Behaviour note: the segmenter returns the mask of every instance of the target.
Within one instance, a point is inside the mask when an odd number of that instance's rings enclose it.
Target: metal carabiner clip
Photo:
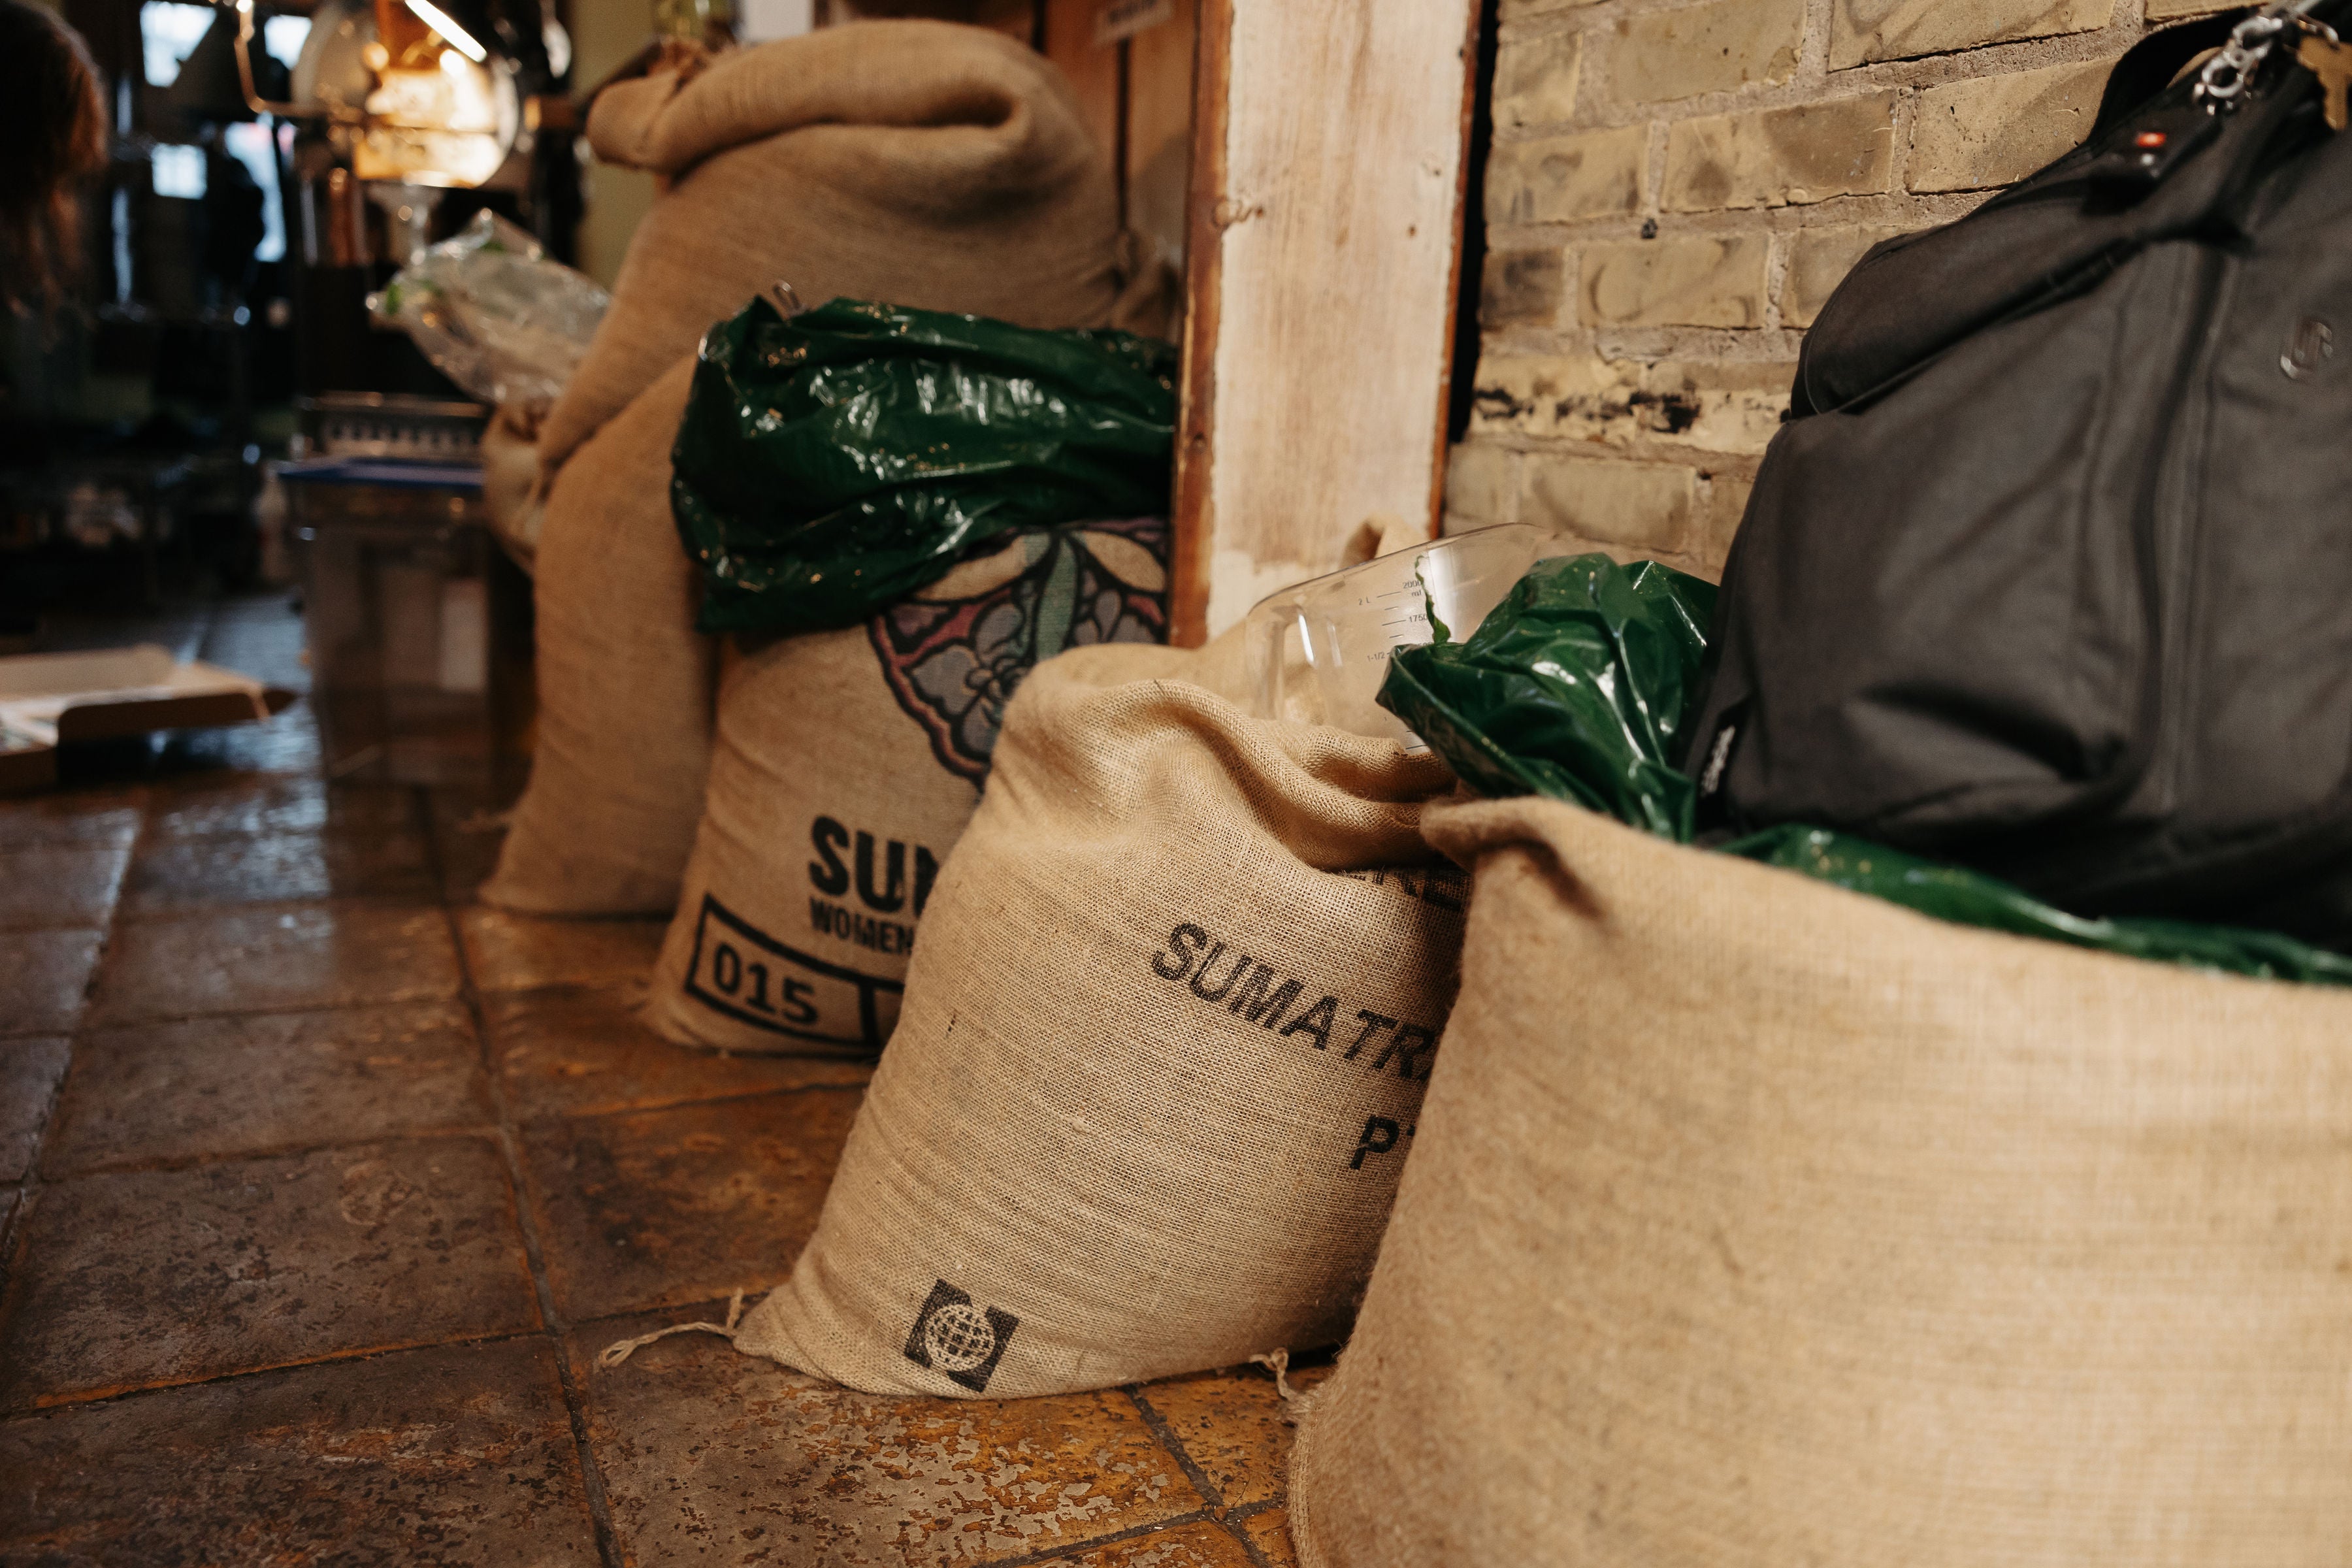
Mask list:
[[[2323,0],[2273,0],[2260,12],[2242,20],[2232,30],[2228,43],[2202,68],[2194,97],[2214,115],[2234,108],[2247,92],[2257,72],[2273,49],[2279,37],[2291,26],[2336,40],[2335,29],[2308,16]]]

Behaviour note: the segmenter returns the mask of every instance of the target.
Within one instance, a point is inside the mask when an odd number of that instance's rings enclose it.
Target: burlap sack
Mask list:
[[[479,438],[483,505],[493,535],[512,560],[526,572],[535,572],[538,541],[543,521],[546,498],[541,484],[541,470],[535,447],[540,416],[525,405],[510,404],[499,407]]]
[[[1120,296],[1115,189],[1105,156],[1090,143],[1066,83],[1043,58],[994,32],[933,22],[875,22],[832,28],[614,86],[597,97],[589,129],[599,156],[674,177],[632,240],[608,312],[576,375],[541,426],[537,453],[547,501],[539,530],[541,748],[486,899],[549,915],[667,914],[677,904],[709,759],[712,649],[690,626],[697,584],[668,514],[668,449],[685,390],[667,401],[668,428],[658,446],[629,438],[635,466],[603,461],[596,488],[562,481],[576,448],[694,351],[703,331],[780,279],[792,282],[806,303],[845,295],[1046,326],[1150,325],[1149,290]],[[640,530],[623,543],[614,531],[625,515]],[[530,495],[505,509],[528,518]]]
[[[1441,763],[1337,731],[1254,720],[1185,677],[1201,656],[1160,649],[1078,650],[1037,668],[1012,706],[982,805],[934,889],[898,1026],[854,1127],[817,1230],[793,1273],[735,1331],[738,1347],[864,1390],[1001,1397],[1098,1388],[1323,1343],[1344,1332],[1381,1230],[1452,992],[1464,878],[1428,861],[1417,831],[1423,799],[1451,784]]]
[[[742,1052],[875,1051],[889,1036],[918,930],[940,870],[978,803],[1007,700],[1034,662],[1073,646],[1158,642],[1165,636],[1165,523],[1148,520],[1018,537],[859,628],[771,641],[733,659],[722,683],[707,802],[680,902],[655,973],[646,1016],[670,1040]]]
[[[485,900],[516,910],[548,914],[669,912],[695,829],[691,803],[701,799],[709,764],[714,657],[710,640],[691,632],[699,593],[668,515],[669,454],[695,369],[690,356],[677,363],[575,455],[557,479],[539,542],[535,579],[538,717],[530,781],[513,816],[496,873],[481,890]]]
[[[550,470],[722,319],[781,279],[811,305],[842,295],[1050,327],[1111,324],[1121,294],[1117,196],[1107,153],[1093,146],[1067,83],[1044,58],[995,31],[930,20],[857,22],[667,68],[605,89],[592,105],[587,135],[600,161],[652,171],[671,181],[635,235],[614,285],[612,310],[541,432],[541,456]]]
[[[1562,805],[1517,800],[1433,812],[1430,839],[1478,871],[1461,991],[1392,1221],[1350,1346],[1305,1415],[1292,1467],[1291,1528],[1307,1568],[1470,1563],[1834,1568],[2334,1568],[2352,1552],[2352,1001],[2340,993],[2210,976],[1950,926],[1788,873],[1672,846]]]

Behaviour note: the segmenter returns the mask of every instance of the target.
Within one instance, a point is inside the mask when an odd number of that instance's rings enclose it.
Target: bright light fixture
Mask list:
[[[483,46],[431,0],[405,0],[408,8],[433,29],[476,64],[487,63],[488,53]]]

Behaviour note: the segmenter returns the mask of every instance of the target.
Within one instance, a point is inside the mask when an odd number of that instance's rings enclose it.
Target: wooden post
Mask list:
[[[1039,49],[1060,69],[1076,99],[1088,131],[1106,162],[1112,162],[1122,140],[1118,47],[1097,43],[1096,24],[1100,0],[1042,0],[1037,9],[1043,19],[1043,42]]]
[[[1200,0],[1188,266],[1183,405],[1179,435],[1172,637],[1193,647],[1236,623],[1260,596],[1339,567],[1346,544],[1369,518],[1396,518],[1433,537],[1439,523],[1478,10],[1476,0]]]

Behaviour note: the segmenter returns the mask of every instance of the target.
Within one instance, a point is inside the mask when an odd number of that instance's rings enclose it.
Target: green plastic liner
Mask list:
[[[1652,562],[1623,568],[1603,554],[1538,562],[1468,639],[1397,650],[1378,700],[1431,744],[1466,783],[1493,797],[1536,794],[1568,800],[1684,843],[1693,837],[1694,783],[1670,764],[1680,726],[1693,702],[1717,590],[1703,581]]]
[[[2332,984],[2352,984],[2352,959],[2275,933],[2151,919],[2078,917],[2049,905],[2011,885],[1974,872],[1923,860],[1881,845],[1827,830],[1791,825],[1772,828],[1724,847],[1724,852],[1792,870],[1956,923],[2054,941],[2098,951],[2248,976]]]
[[[1038,331],[985,319],[839,299],[788,319],[763,298],[706,335],[673,452],[672,507],[683,543],[705,574],[701,631],[797,633],[855,625],[941,577],[975,545],[1012,531],[1167,514],[1173,465],[1176,352],[1170,345],[1113,331]]]
[[[1397,650],[1379,700],[1440,753],[1466,784],[1493,798],[1536,795],[1574,803],[1681,843],[1694,838],[1695,784],[1665,761],[1694,709],[1716,591],[1707,584],[1652,562],[1622,566],[1600,554],[1539,562],[1467,641]],[[1808,876],[1948,921],[2126,956],[2257,978],[2352,986],[2352,959],[2276,933],[2149,919],[2079,917],[2042,902],[2009,883],[1824,829],[1790,824],[1724,846],[1724,852]]]

